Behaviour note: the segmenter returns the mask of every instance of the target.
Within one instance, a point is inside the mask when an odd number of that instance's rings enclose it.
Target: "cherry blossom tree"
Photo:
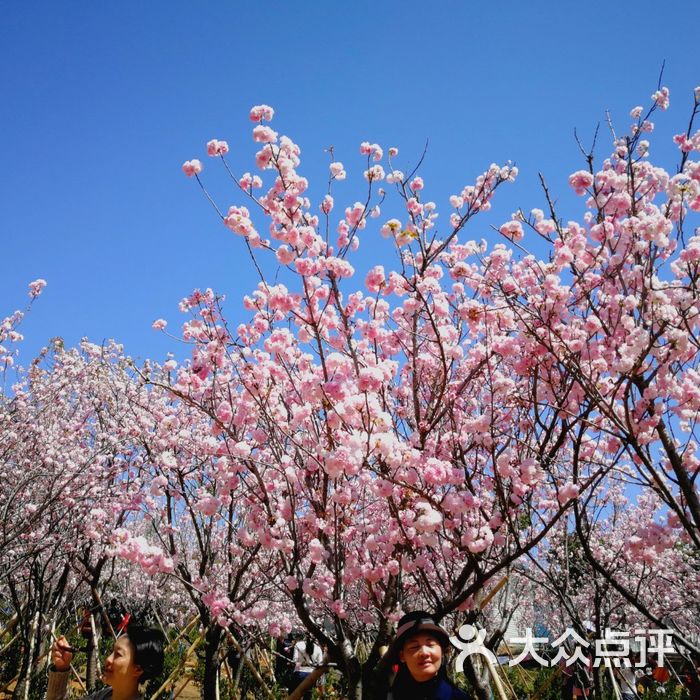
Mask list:
[[[275,602],[280,600],[278,566],[275,558],[247,533],[244,526],[248,501],[239,476],[238,460],[249,453],[244,445],[224,440],[217,420],[182,401],[168,382],[175,362],[169,360],[163,368],[147,365],[140,374],[146,381],[131,384],[127,396],[140,431],[134,445],[139,451],[136,482],[138,487],[128,505],[137,518],[112,533],[112,553],[139,565],[148,575],[167,574],[189,600],[189,605],[199,618],[205,639],[203,697],[214,697],[225,639],[224,629],[234,626],[229,632],[240,645],[247,644],[242,636],[268,635],[268,624],[277,637],[291,629],[289,617]]]
[[[108,550],[112,530],[128,518],[130,492],[134,490],[130,446],[133,426],[129,424],[124,383],[129,381],[128,362],[116,344],[99,347],[84,341],[79,349],[67,350],[58,338],[35,359],[26,371],[18,370],[18,379],[0,401],[0,442],[2,449],[0,468],[0,564],[3,598],[13,607],[24,653],[18,688],[19,697],[24,697],[34,668],[51,641],[49,632],[64,619],[72,601],[89,597],[99,608],[114,563]],[[96,645],[88,648],[88,686],[96,681]]]
[[[549,196],[550,214],[535,209],[528,217],[519,211],[508,227],[529,231],[552,247],[547,264],[528,256],[512,265],[503,278],[490,280],[494,294],[515,314],[524,332],[537,341],[559,376],[541,383],[542,403],[555,406],[564,415],[585,416],[585,433],[573,447],[572,474],[575,483],[588,474],[592,464],[609,464],[618,483],[626,483],[628,494],[640,493],[641,513],[658,513],[656,519],[644,521],[637,516],[636,531],[629,531],[620,564],[631,565],[635,562],[662,574],[670,556],[682,568],[698,558],[700,539],[700,514],[697,479],[698,358],[700,237],[690,222],[700,209],[700,163],[691,156],[700,149],[700,133],[692,127],[700,105],[700,90],[696,90],[687,130],[673,138],[681,151],[675,175],[650,163],[650,143],[644,138],[653,128],[651,113],[669,107],[668,89],[659,88],[647,113],[640,106],[632,110],[633,122],[628,135],[615,138],[613,152],[596,171],[593,151],[586,154],[588,168],[572,174],[570,184],[578,194],[587,197],[584,224],[560,221]],[[639,578],[624,568],[621,578],[610,552],[622,552],[609,538],[619,526],[614,513],[609,515],[607,546],[600,546],[597,517],[592,518],[585,498],[575,504],[575,525],[581,550],[594,572],[630,605],[658,624],[661,620],[639,591]],[[562,377],[572,385],[566,402],[552,402],[552,387],[560,386]],[[690,648],[692,644],[679,628],[679,638]]]
[[[190,357],[136,366],[116,344],[67,349],[57,340],[25,371],[11,369],[21,313],[0,323],[0,372],[18,379],[0,395],[0,566],[5,571],[2,592],[23,619],[29,669],[38,654],[39,629],[81,591],[121,590],[132,565],[147,573],[148,590],[167,589],[178,611],[196,611],[206,636],[205,697],[214,697],[223,636],[279,636],[300,625],[320,643],[345,676],[350,698],[383,697],[381,652],[403,610],[427,607],[450,628],[466,620],[484,622],[497,642],[501,620],[483,614],[481,602],[505,576],[534,582],[559,625],[671,625],[685,649],[695,649],[700,523],[697,456],[700,234],[692,226],[700,206],[700,132],[693,131],[700,95],[697,89],[687,129],[673,139],[681,152],[675,174],[651,163],[651,116],[669,106],[668,89],[659,86],[648,109],[634,108],[628,135],[613,134],[613,152],[601,163],[583,147],[585,168],[572,173],[568,184],[586,200],[581,221],[561,219],[545,181],[542,208],[516,212],[497,230],[497,242],[469,240],[476,216],[489,210],[497,190],[518,176],[512,164],[494,165],[449,197],[449,215],[441,218],[416,167],[400,169],[398,149],[362,142],[363,192],[338,210],[334,204],[350,170],[331,153],[327,183],[317,200],[302,170],[299,145],[270,128],[274,110],[264,105],[252,108],[255,173],[236,174],[227,143],[214,138],[206,149],[232,180],[239,201],[222,211],[204,186],[202,162],[187,160],[182,170],[197,181],[227,228],[239,237],[261,282],[243,299],[244,323],[228,323],[221,298],[211,290],[195,291],[180,303]],[[354,272],[360,240],[378,248],[382,237],[386,242],[360,284]],[[471,668],[480,697],[489,693]],[[41,279],[31,285],[32,298],[44,287]]]
[[[460,242],[460,232],[478,213],[489,209],[495,191],[518,174],[513,165],[493,166],[450,199],[453,209],[447,229],[440,235],[435,204],[423,199],[424,181],[396,169],[397,149],[389,149],[386,172],[381,146],[362,143],[367,187],[363,200],[345,208],[332,241],[333,187],[346,176],[343,164],[331,162],[328,190],[315,214],[300,167],[299,147],[267,126],[273,109],[263,105],[252,109],[253,139],[261,145],[255,159],[264,176],[235,176],[227,160],[228,144],[215,139],[208,144],[209,155],[219,157],[251,208],[233,205],[221,218],[226,226],[241,237],[262,277],[259,286],[243,302],[252,315],[249,322],[230,330],[213,291],[196,292],[180,306],[195,315],[184,327],[184,338],[195,342],[191,362],[172,367],[171,390],[185,403],[210,417],[235,458],[231,468],[245,489],[246,511],[241,534],[278,556],[286,595],[297,617],[346,673],[352,697],[362,697],[395,621],[407,605],[432,607],[439,618],[474,607],[474,594],[542,539],[588,482],[571,483],[569,434],[579,427],[577,419],[536,403],[540,380],[533,369],[543,362],[537,341],[521,331],[516,314],[494,298],[489,282],[509,267],[511,252],[501,245],[488,252],[484,243]],[[378,218],[387,193],[376,185],[385,179],[405,211],[379,227],[398,254],[394,272],[377,265],[366,276],[364,290],[352,285],[351,258],[370,219]],[[366,660],[356,656],[357,641],[369,630],[378,631]],[[274,254],[282,281],[269,282],[261,255]],[[201,182],[202,164],[193,159],[182,168]],[[253,221],[264,220],[272,239],[263,239]],[[571,390],[564,384],[552,390],[563,397]],[[272,183],[262,187],[267,170]]]

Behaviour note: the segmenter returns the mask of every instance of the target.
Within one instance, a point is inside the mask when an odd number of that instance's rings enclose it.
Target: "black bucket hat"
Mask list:
[[[395,636],[387,652],[387,656],[389,660],[398,662],[399,658],[399,653],[409,638],[422,632],[434,634],[440,641],[443,647],[449,646],[449,635],[446,630],[436,623],[432,615],[424,611],[412,611],[406,614],[399,620]]]

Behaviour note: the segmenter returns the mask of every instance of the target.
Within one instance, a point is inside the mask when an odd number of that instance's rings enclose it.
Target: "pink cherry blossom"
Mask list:
[[[258,105],[251,108],[250,113],[250,120],[254,122],[268,121],[272,120],[274,116],[274,112],[273,108],[267,105]]]
[[[575,190],[576,194],[581,195],[585,194],[587,189],[588,189],[593,185],[594,179],[590,172],[580,170],[569,176],[569,185]]]
[[[183,172],[189,177],[195,176],[202,172],[203,167],[201,162],[197,159],[193,159],[185,162],[182,167]]]
[[[45,287],[46,287],[47,283],[44,279],[37,279],[29,284],[29,296],[33,299],[39,296]]]
[[[344,180],[346,176],[343,164],[340,162],[334,162],[329,165],[332,178],[339,180]]]
[[[221,141],[216,139],[212,139],[207,144],[207,152],[210,157],[212,157],[224,155],[229,152],[229,147],[226,141]]]
[[[505,237],[517,242],[521,241],[524,236],[523,228],[521,222],[517,220],[513,220],[502,225],[499,229],[500,233],[504,235]]]
[[[276,143],[279,135],[271,128],[263,125],[259,125],[253,129],[253,140],[260,143]]]
[[[669,105],[669,90],[667,87],[663,87],[658,90],[652,95],[652,99],[655,103],[660,109],[664,110],[668,109]]]

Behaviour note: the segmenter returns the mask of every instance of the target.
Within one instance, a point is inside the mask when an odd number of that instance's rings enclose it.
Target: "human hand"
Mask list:
[[[51,650],[51,660],[54,666],[57,671],[64,671],[69,669],[73,655],[73,650],[66,637],[62,635],[62,636],[55,640]]]

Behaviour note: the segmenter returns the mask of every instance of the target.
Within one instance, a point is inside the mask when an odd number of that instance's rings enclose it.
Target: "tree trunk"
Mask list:
[[[20,675],[22,682],[17,684],[17,689],[14,696],[25,700],[29,700],[29,692],[32,682],[32,676],[37,656],[36,647],[36,640],[39,623],[39,610],[37,610],[32,618],[32,622],[29,634],[29,647],[26,654],[26,664],[21,665],[25,675]],[[21,694],[17,692],[21,688]]]
[[[367,665],[363,666],[362,671],[361,688],[363,700],[386,700],[389,689],[389,670],[386,665],[380,663],[371,668]]]
[[[473,690],[475,696],[480,700],[490,700],[492,696],[490,684],[490,675],[485,663],[474,664],[474,656],[468,656],[465,660],[463,666],[463,671]]]
[[[31,665],[30,660],[29,651],[27,647],[23,648],[21,664],[19,672],[16,678],[16,684],[12,696],[13,700],[23,700],[25,693],[25,688],[30,684],[30,669]]]
[[[235,694],[238,689],[244,665],[242,657],[236,667],[232,683],[231,693],[235,696]]]
[[[346,640],[340,649],[340,669],[343,673],[348,685],[347,696],[347,700],[363,700],[362,668],[358,660],[350,643]]]
[[[205,651],[204,674],[202,686],[202,700],[216,700],[218,693],[218,677],[219,655],[219,648],[222,636],[222,628],[215,622],[209,624],[206,631],[205,640]]]
[[[87,639],[87,646],[85,652],[87,659],[87,667],[85,671],[85,683],[88,689],[91,693],[95,691],[95,687],[97,684],[99,658],[98,657],[100,652],[99,647],[99,640],[96,633],[95,619],[91,613],[90,618],[90,635]]]
[[[34,665],[36,658],[36,640],[39,621],[39,610],[37,609],[32,617],[29,630],[28,643],[24,646],[22,664],[14,692],[12,697],[22,700],[28,700]]]
[[[363,695],[363,685],[361,677],[354,678],[348,678],[348,691],[346,696],[348,700],[368,700]]]

